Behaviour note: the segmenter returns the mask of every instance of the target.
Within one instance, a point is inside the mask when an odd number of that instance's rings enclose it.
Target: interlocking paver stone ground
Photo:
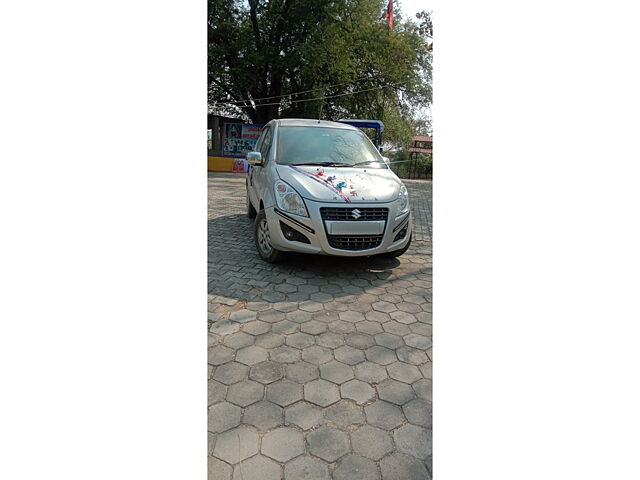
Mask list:
[[[381,459],[387,454],[393,451],[394,447],[390,434],[386,431],[370,425],[364,425],[351,433],[351,443],[354,451],[359,454],[376,461]]]
[[[252,234],[253,225],[245,213],[245,175],[217,174],[209,175],[209,270],[208,329],[209,480],[247,480],[252,478],[293,480],[356,479],[409,480],[431,478],[431,380],[432,376],[431,237],[431,182],[406,180],[413,217],[413,244],[403,256],[393,259],[373,257],[341,258],[292,254],[277,264],[264,263],[257,254]]]
[[[323,426],[307,435],[307,442],[309,446],[309,450],[312,454],[329,462],[333,462],[350,451],[350,445],[348,436],[346,433],[331,427]]]
[[[280,406],[268,401],[261,401],[250,406],[245,409],[242,419],[245,424],[252,425],[261,430],[269,430],[282,425],[283,421],[283,410]]]
[[[285,480],[330,480],[329,469],[325,463],[317,459],[307,455],[297,458],[287,463],[284,470],[285,474]]]
[[[378,480],[381,478],[375,462],[369,459],[355,455],[347,455],[338,462],[336,468],[333,473],[333,480]]]
[[[285,462],[303,453],[304,453],[304,437],[300,432],[292,428],[286,427],[280,427],[270,432],[263,437],[261,450],[263,454],[268,456],[280,462]]]

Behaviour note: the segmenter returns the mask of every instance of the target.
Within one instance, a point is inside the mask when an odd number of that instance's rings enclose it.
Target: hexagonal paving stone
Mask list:
[[[329,462],[333,462],[350,451],[349,439],[347,434],[334,428],[323,426],[307,435],[307,441],[310,453]]]
[[[403,337],[407,345],[416,348],[420,349],[425,350],[431,347],[433,343],[427,337],[412,333]]]
[[[255,337],[244,332],[238,332],[231,335],[225,337],[223,341],[225,345],[236,350],[253,344],[255,340]]]
[[[263,431],[272,429],[283,424],[283,410],[280,406],[268,401],[261,401],[254,404],[245,409],[243,417],[243,423],[252,425]]]
[[[414,333],[428,337],[432,337],[433,331],[432,326],[428,324],[420,323],[416,322],[416,323],[410,325],[409,327],[412,333]]]
[[[326,302],[324,305],[325,310],[336,312],[343,312],[348,310],[348,306],[340,302],[334,301],[329,301],[331,302]],[[336,286],[334,287],[340,289],[340,287]],[[330,286],[333,287],[335,286]]]
[[[367,334],[359,333],[353,333],[346,335],[345,340],[346,344],[355,348],[359,349],[364,350],[371,347],[375,345],[375,341],[373,336]]]
[[[286,315],[288,321],[293,322],[297,324],[303,324],[307,322],[312,320],[313,316],[312,313],[299,310],[294,310],[296,311],[291,312]]]
[[[303,349],[302,353],[302,357],[305,361],[316,365],[320,365],[328,362],[332,360],[333,358],[331,351],[332,350],[316,345]]]
[[[325,407],[334,403],[340,399],[338,388],[335,384],[322,379],[318,379],[310,382],[304,385],[304,399],[319,406]]]
[[[283,366],[275,362],[265,361],[251,367],[249,375],[249,378],[264,384],[268,384],[280,379],[284,376],[284,370]]]
[[[367,349],[365,352],[366,359],[370,361],[382,365],[388,365],[398,360],[393,350],[377,345]]]
[[[262,399],[264,392],[264,386],[257,382],[250,380],[244,380],[229,387],[227,395],[227,400],[230,402],[240,406],[245,407]]]
[[[432,424],[432,405],[431,403],[421,399],[415,399],[405,404],[402,408],[405,416],[409,422],[427,428],[431,428]]]
[[[271,328],[271,332],[278,334],[290,334],[296,332],[298,329],[298,325],[294,322],[287,320],[283,320],[273,324]]]
[[[351,367],[347,365],[337,361],[331,361],[331,362],[324,364],[320,366],[320,373],[321,377],[325,379],[333,382],[339,384],[343,383],[350,379],[354,378],[353,371]]]
[[[416,396],[411,386],[391,379],[387,379],[377,385],[376,388],[380,399],[394,403],[398,405],[403,405],[414,398]]]
[[[285,466],[284,470],[285,480],[330,480],[330,476],[328,468],[326,464],[320,460],[307,455],[305,455],[288,462]]]
[[[363,351],[347,345],[344,345],[335,349],[334,354],[336,359],[341,362],[350,365],[354,365],[364,361],[365,360],[365,356]]]
[[[208,431],[215,433],[220,433],[240,425],[241,412],[240,408],[227,402],[222,402],[210,407],[208,411]]]
[[[230,361],[233,360],[234,354],[235,353],[233,349],[220,345],[208,349],[208,363],[214,365],[221,365]]]
[[[318,425],[322,422],[322,411],[317,407],[305,402],[300,402],[285,408],[285,420],[286,424],[294,424],[305,430]]]
[[[214,380],[208,380],[208,404],[209,406],[223,401],[226,395],[228,387]]]
[[[303,384],[315,379],[319,377],[319,371],[318,367],[312,364],[303,361],[292,364],[286,366],[286,377],[291,380],[295,382]]]
[[[285,462],[303,453],[304,453],[304,437],[300,432],[292,428],[284,427],[280,427],[268,433],[263,437],[261,449],[262,454],[272,458],[280,462]]]
[[[340,390],[343,398],[349,398],[361,405],[375,398],[375,390],[369,384],[359,380],[353,379],[341,385]]]
[[[391,349],[396,349],[404,345],[403,339],[400,336],[385,332],[386,333],[380,333],[375,336],[375,340],[377,344]]]
[[[431,402],[432,400],[432,381],[428,379],[421,379],[414,383],[412,386],[416,394],[422,399]]]
[[[210,456],[208,459],[208,480],[230,480],[232,472],[232,467],[220,460],[214,457]]]
[[[372,304],[372,308],[377,311],[388,313],[395,311],[397,309],[395,305],[391,303],[382,301],[380,301]]]
[[[339,317],[341,320],[353,323],[365,320],[365,317],[363,313],[352,310],[348,310],[348,311],[341,312],[339,313]]]
[[[275,303],[273,308],[278,311],[286,313],[291,312],[297,309],[298,307],[297,303],[295,302],[280,302],[276,304]]]
[[[284,379],[267,386],[266,395],[266,399],[279,405],[285,407],[302,399],[303,395],[303,388],[300,384]]]
[[[432,371],[433,363],[430,361],[419,367],[422,374],[426,379],[431,380],[432,378]]]
[[[390,321],[382,324],[383,329],[387,332],[395,335],[402,336],[411,333],[409,326],[395,321]]]
[[[339,461],[333,473],[333,480],[378,480],[381,478],[375,462],[363,457],[355,455],[347,455]]]
[[[365,321],[357,322],[356,324],[356,328],[359,332],[372,335],[378,334],[384,331],[380,323],[366,320]]]
[[[252,479],[269,480],[280,480],[282,475],[281,467],[277,463],[270,459],[261,455],[257,455],[255,456],[243,461],[234,467],[233,480],[248,480]]]
[[[388,321],[391,319],[390,318],[389,314],[373,310],[366,313],[365,316],[367,320],[374,321],[379,323],[383,323]]]
[[[398,310],[414,314],[419,312],[423,310],[422,309],[420,305],[418,305],[411,303],[406,302],[402,302],[395,305],[397,306]]]
[[[275,361],[281,363],[294,363],[300,360],[300,356],[301,354],[299,350],[289,346],[285,345],[273,349],[269,352],[270,360]]]
[[[342,334],[338,334],[333,332],[326,332],[316,337],[316,343],[321,346],[328,348],[334,348],[338,347],[344,343],[344,338]]]
[[[260,335],[255,338],[255,345],[268,349],[274,348],[284,344],[285,339],[284,335],[268,332]]]
[[[252,345],[241,349],[236,353],[236,361],[248,365],[253,365],[261,362],[267,360],[267,352],[264,348]]]
[[[364,423],[365,417],[361,407],[359,407],[349,401],[341,400],[341,401],[329,407],[325,411],[325,418],[343,429],[352,425],[356,425]]]
[[[269,331],[271,327],[270,327],[269,323],[260,320],[256,320],[246,324],[243,329],[243,332],[251,334],[255,336],[265,333]]]
[[[355,374],[357,378],[365,382],[370,383],[378,383],[389,377],[386,370],[384,367],[372,362],[364,362],[355,366]]]
[[[286,340],[286,344],[293,347],[301,349],[310,346],[314,344],[314,336],[304,333],[299,332],[294,334],[287,336]]]
[[[340,320],[330,322],[328,329],[335,333],[342,334],[354,332],[355,328],[354,324]]]
[[[411,347],[404,346],[397,349],[396,353],[398,357],[401,361],[415,365],[420,365],[429,361],[427,354],[422,350]]]
[[[392,451],[394,447],[391,437],[387,431],[368,425],[364,425],[351,433],[351,442],[354,452],[376,461],[377,461]]]
[[[308,312],[317,312],[323,310],[323,304],[319,302],[311,301],[304,301],[299,304],[299,309]]]
[[[241,324],[232,321],[227,319],[227,320],[217,322],[213,323],[209,331],[216,334],[221,335],[227,335],[231,334],[240,330]]]
[[[386,367],[390,377],[396,380],[406,383],[410,384],[420,379],[422,375],[416,366],[401,362],[396,362]]]
[[[403,414],[399,407],[390,403],[383,401],[377,401],[372,404],[364,407],[366,418],[368,423],[386,430],[390,430],[402,424],[404,420]]]
[[[273,324],[285,319],[285,314],[279,311],[269,310],[270,311],[262,312],[258,313],[258,319],[267,323]]]
[[[256,319],[257,314],[255,311],[244,309],[238,310],[231,313],[229,317],[229,320],[240,323],[248,322]]]
[[[410,478],[429,479],[431,478],[423,462],[408,455],[401,453],[395,453],[384,458],[380,463],[380,468],[383,480],[406,480]]]
[[[213,453],[215,456],[231,464],[235,464],[258,453],[258,447],[259,439],[258,435],[243,425],[232,430],[229,430],[219,435],[216,441]]]
[[[317,320],[312,320],[303,324],[302,324],[300,328],[301,332],[313,335],[316,335],[325,332],[327,329],[327,325]]]
[[[393,435],[398,451],[409,454],[417,458],[424,460],[431,454],[432,446],[431,431],[415,425],[408,424],[396,429]]]
[[[228,385],[239,382],[247,377],[248,367],[237,362],[229,362],[216,368],[212,377],[215,380]]]
[[[384,480],[430,479],[431,478],[423,462],[417,459],[402,453],[395,453],[384,458],[380,463],[380,467]]]

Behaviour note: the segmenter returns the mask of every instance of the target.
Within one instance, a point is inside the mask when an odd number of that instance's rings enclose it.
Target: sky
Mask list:
[[[429,11],[434,9],[430,3],[422,0],[398,0],[398,4],[404,16],[409,16],[415,19],[415,15],[416,13],[424,10]]]

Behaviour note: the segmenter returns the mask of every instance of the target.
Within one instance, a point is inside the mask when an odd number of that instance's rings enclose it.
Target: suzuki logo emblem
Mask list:
[[[357,220],[358,219],[361,217],[361,213],[358,209],[354,209],[351,213],[352,217]]]

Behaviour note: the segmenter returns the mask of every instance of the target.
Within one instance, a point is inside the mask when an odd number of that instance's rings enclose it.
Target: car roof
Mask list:
[[[354,130],[358,130],[357,128],[347,124],[329,121],[313,119],[287,118],[282,119],[277,119],[279,126],[295,126],[318,127],[325,127],[345,129]]]

